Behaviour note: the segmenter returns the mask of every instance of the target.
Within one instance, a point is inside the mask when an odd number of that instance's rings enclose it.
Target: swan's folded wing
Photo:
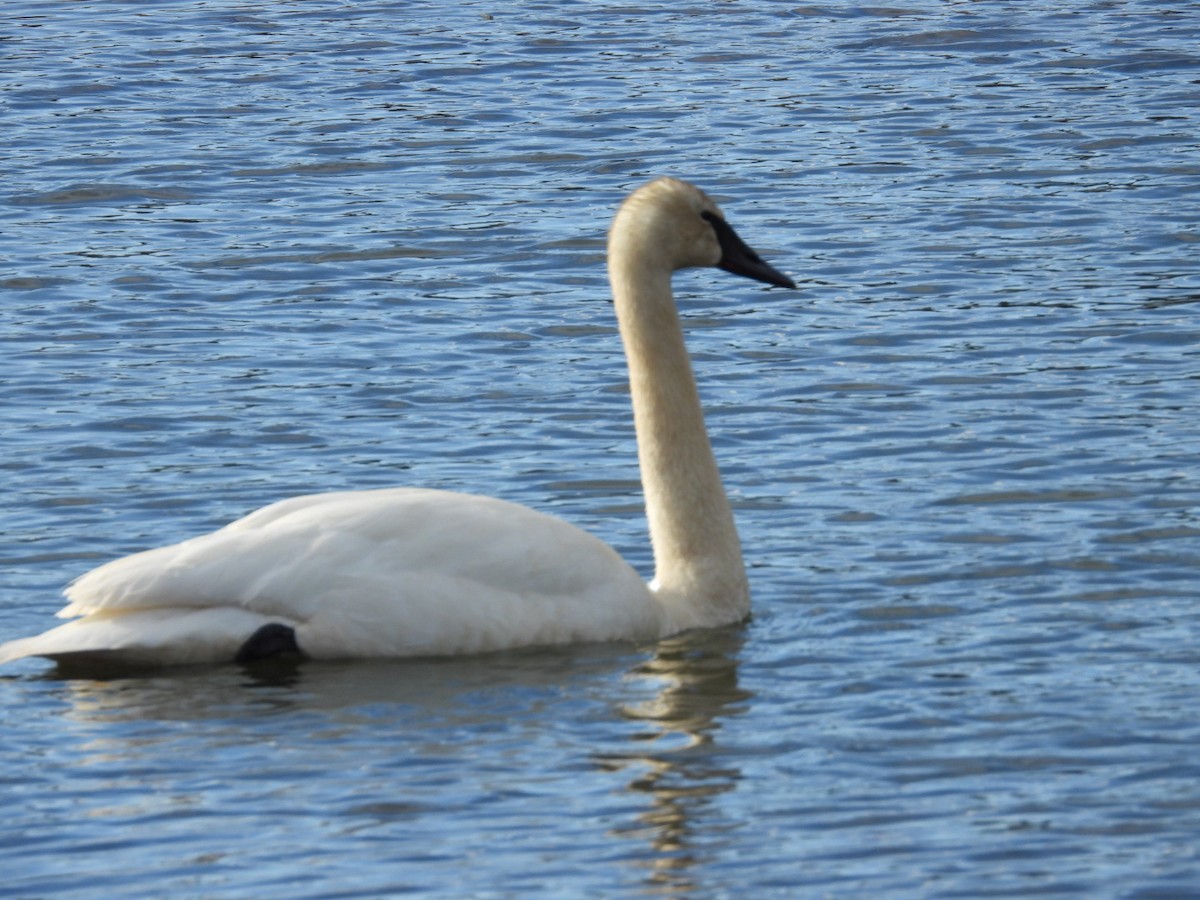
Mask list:
[[[428,490],[393,489],[305,496],[268,506],[212,534],[119,559],[85,574],[66,590],[70,603],[59,615],[115,618],[135,611],[237,608],[264,620],[294,623],[300,648],[314,657],[396,656],[474,652],[528,645],[657,636],[661,626],[660,614],[641,578],[607,545],[570,524],[514,504],[483,497]]]

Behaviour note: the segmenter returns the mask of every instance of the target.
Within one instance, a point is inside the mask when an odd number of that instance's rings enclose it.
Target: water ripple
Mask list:
[[[494,493],[569,517],[649,568],[625,378],[602,262],[606,223],[622,193],[651,174],[670,171],[704,183],[757,248],[797,278],[799,293],[768,292],[703,271],[676,281],[714,440],[740,521],[756,604],[749,626],[640,647],[599,647],[468,660],[198,672],[105,682],[62,681],[32,662],[0,680],[4,784],[12,800],[0,850],[11,891],[68,896],[467,896],[992,895],[1187,896],[1200,876],[1195,762],[1200,494],[1196,484],[1200,161],[1196,141],[1200,20],[1183,3],[620,6],[281,1],[247,6],[192,0],[144,8],[10,2],[0,44],[6,175],[0,194],[0,393],[6,435],[2,637],[43,628],[63,584],[101,560],[204,531],[282,495],[410,483]]]

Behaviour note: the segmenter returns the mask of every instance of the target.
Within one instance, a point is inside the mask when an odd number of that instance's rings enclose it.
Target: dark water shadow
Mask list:
[[[384,705],[410,709],[414,717],[423,713],[440,718],[478,692],[505,688],[526,693],[604,678],[628,669],[646,655],[630,645],[598,644],[563,648],[547,648],[463,657],[390,660],[319,661],[283,659],[216,667],[184,667],[136,672],[93,672],[90,677],[56,667],[32,678],[69,702],[74,717],[112,721],[157,720],[161,721],[250,720],[265,713],[323,713],[333,717],[354,715],[356,710]]]

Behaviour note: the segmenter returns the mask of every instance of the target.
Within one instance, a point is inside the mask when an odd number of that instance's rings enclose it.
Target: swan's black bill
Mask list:
[[[723,255],[717,265],[725,271],[777,286],[795,289],[796,286],[792,280],[768,264],[740,238],[731,226],[718,216],[710,212],[705,212],[701,215],[711,224],[716,234]]]

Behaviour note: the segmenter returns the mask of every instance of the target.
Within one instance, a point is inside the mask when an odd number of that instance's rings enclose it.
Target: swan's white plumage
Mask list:
[[[499,499],[439,491],[402,488],[305,496],[274,503],[208,535],[115,560],[80,577],[65,592],[70,603],[58,615],[75,620],[45,633],[0,645],[0,663],[34,654],[64,662],[139,665],[230,662],[247,639],[265,624],[287,625],[304,655],[323,658],[464,654],[521,646],[618,639],[653,639],[688,627],[726,624],[746,616],[749,601],[736,531],[712,456],[670,290],[670,271],[691,265],[714,265],[776,284],[791,284],[711,220],[721,213],[701,191],[675,179],[658,179],[633,194],[622,207],[610,233],[609,265],[630,370],[639,452],[656,564],[656,580],[650,586],[604,542],[561,520]]]
[[[74,620],[36,636],[11,641],[0,646],[0,663],[30,656],[39,656],[80,666],[113,667],[139,667],[163,665],[196,665],[230,661],[248,636],[264,625],[280,621],[228,606],[186,608],[168,607],[94,614]]]
[[[88,617],[51,632],[54,644],[15,646],[22,654],[59,655],[88,630],[79,626],[92,620],[105,623],[105,635],[93,635],[88,650],[120,634],[120,648],[130,654],[190,643],[164,610],[209,612],[208,618],[191,617],[197,639],[186,651],[174,651],[191,663],[230,660],[250,634],[263,624],[277,621],[295,628],[297,642],[310,657],[325,658],[460,654],[511,647],[514,634],[527,635],[531,644],[657,636],[664,624],[641,578],[605,543],[564,521],[521,506],[491,498],[440,491],[401,488],[296,497],[265,507],[215,532],[117,560],[89,572],[67,588],[68,605],[58,615]],[[123,633],[117,623],[135,612],[145,613]]]

